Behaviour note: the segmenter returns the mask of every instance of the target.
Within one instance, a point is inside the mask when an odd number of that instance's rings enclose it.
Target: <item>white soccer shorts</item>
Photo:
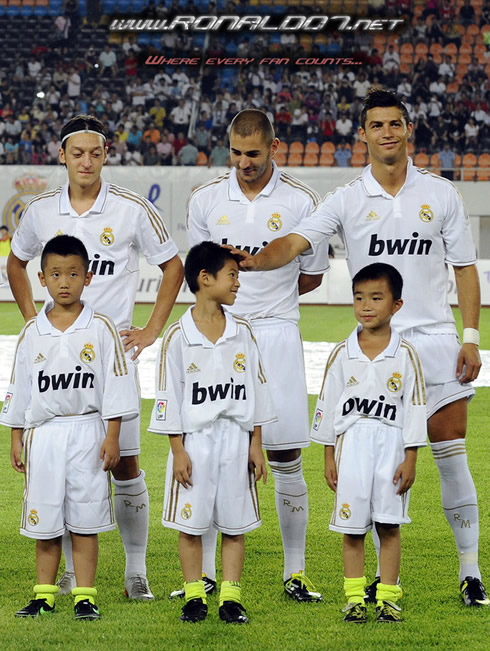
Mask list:
[[[20,533],[28,537],[38,539],[51,539],[61,536],[67,530],[80,534],[95,534],[116,528],[112,504],[111,486],[109,473],[103,471],[103,463],[100,458],[100,449],[105,437],[105,432],[99,413],[87,416],[58,417],[36,428],[28,429],[24,431],[24,446],[26,473],[23,508]]]
[[[267,450],[285,450],[308,447],[310,443],[310,429],[308,407],[308,398],[304,366],[303,350],[300,332],[298,326],[290,321],[273,318],[269,319],[254,319],[252,323],[259,347],[267,380],[278,420],[262,427],[262,447]]]
[[[472,384],[461,384],[456,377],[457,360],[461,347],[458,337],[454,334],[426,334],[412,328],[412,330],[401,333],[404,338],[414,345],[422,363],[426,387],[427,405],[427,417],[430,418],[433,414],[446,405],[464,398],[471,400],[475,394]]]
[[[202,536],[211,526],[228,535],[239,535],[257,528],[261,525],[257,492],[254,478],[248,468],[250,435],[234,421],[222,418],[204,429],[184,436],[184,446],[192,464],[191,480],[193,485],[185,490],[173,477],[173,456],[171,450],[168,458],[166,475],[164,505],[162,524],[167,527],[179,530],[191,535]]]
[[[331,530],[346,534],[363,534],[372,528],[373,522],[388,524],[398,524],[411,523],[408,515],[409,491],[403,495],[396,495],[399,485],[393,485],[393,479],[397,468],[405,456],[401,429],[382,424],[378,419],[362,418],[337,439],[335,454],[338,477],[337,489],[334,508],[329,526]]]

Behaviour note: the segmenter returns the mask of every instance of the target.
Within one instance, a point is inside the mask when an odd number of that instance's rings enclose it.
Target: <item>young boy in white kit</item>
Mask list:
[[[196,302],[177,323],[170,325],[164,336],[158,361],[156,399],[149,430],[161,434],[169,434],[171,450],[167,465],[163,520],[164,526],[180,530],[179,552],[185,583],[185,602],[180,619],[196,623],[207,616],[206,594],[202,577],[202,535],[212,526],[222,533],[222,581],[219,603],[219,617],[227,623],[249,623],[242,604],[240,583],[244,553],[244,534],[261,525],[255,482],[262,477],[266,480],[266,467],[261,445],[261,425],[275,420],[272,403],[253,332],[248,322],[225,311],[222,305],[233,305],[239,287],[237,258],[227,250],[212,242],[202,242],[189,250],[185,265],[185,277],[191,291],[196,294]]]
[[[123,345],[112,319],[96,313],[80,299],[83,290],[91,281],[92,273],[88,271],[89,259],[84,244],[74,236],[60,235],[47,242],[41,257],[40,281],[52,298],[46,302],[38,316],[27,322],[18,340],[10,383],[1,414],[0,423],[12,428],[11,463],[16,472],[25,473],[24,501],[20,533],[36,540],[37,583],[34,587],[35,598],[15,615],[19,617],[34,617],[55,611],[56,578],[61,552],[61,542],[65,529],[71,532],[77,587],[71,591],[75,598],[75,618],[93,620],[101,617],[94,600],[97,592],[93,585],[96,571],[98,552],[97,533],[115,529],[109,470],[119,462],[119,434],[121,419],[138,413],[138,394],[131,366],[126,363]]]
[[[403,593],[398,581],[400,565],[400,524],[411,522],[408,516],[409,489],[414,483],[417,448],[426,445],[427,430],[426,425],[425,388],[421,365],[414,347],[398,335],[390,326],[391,317],[402,307],[402,277],[393,266],[377,262],[360,270],[353,278],[354,312],[359,325],[348,339],[336,345],[328,359],[322,388],[318,398],[312,429],[312,439],[325,445],[325,477],[329,486],[337,494],[329,528],[344,534],[343,556],[344,564],[344,589],[347,601],[344,621],[362,623],[367,622],[367,610],[364,604],[366,581],[364,574],[364,540],[366,532],[375,526],[381,541],[380,564],[381,575],[376,594],[377,622],[401,622],[399,600]]]

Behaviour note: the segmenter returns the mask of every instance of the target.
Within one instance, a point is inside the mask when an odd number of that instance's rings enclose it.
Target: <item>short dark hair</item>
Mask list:
[[[386,279],[394,300],[400,299],[402,295],[403,281],[402,277],[398,270],[391,265],[384,263],[373,263],[373,264],[366,266],[356,273],[352,280],[352,290],[355,294],[357,284],[371,280]]]
[[[363,129],[365,129],[367,111],[373,108],[380,107],[395,107],[399,108],[407,126],[410,122],[410,118],[406,107],[401,99],[397,94],[390,90],[377,86],[370,89],[364,98],[363,105],[360,116],[360,124]]]
[[[89,258],[87,250],[82,241],[73,236],[67,235],[58,235],[47,242],[41,254],[41,270],[44,271],[47,262],[47,257],[52,254],[59,255],[65,257],[72,255],[79,256],[81,259],[86,273],[89,267]]]
[[[237,114],[232,120],[230,130],[230,135],[233,133],[241,137],[247,137],[257,133],[261,134],[267,146],[271,145],[275,137],[274,128],[266,113],[258,109],[244,109]]]
[[[102,121],[98,118],[92,115],[84,114],[78,114],[66,122],[62,128],[60,136],[62,142],[61,146],[65,152],[66,150],[66,144],[67,140],[62,141],[67,135],[81,131],[89,130],[90,131],[94,131],[98,133],[103,137],[106,142],[107,138],[107,131]]]
[[[198,277],[201,270],[205,270],[214,277],[224,266],[227,260],[234,260],[239,266],[240,257],[234,254],[229,250],[214,242],[208,241],[204,241],[190,248],[186,258],[184,268],[185,279],[191,292],[195,294],[199,290]]]

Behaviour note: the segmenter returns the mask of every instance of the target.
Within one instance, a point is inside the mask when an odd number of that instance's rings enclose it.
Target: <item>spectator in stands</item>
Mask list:
[[[488,126],[490,123],[490,116],[488,112],[483,109],[481,101],[477,101],[475,104],[475,109],[471,112],[471,116],[475,121],[479,127],[484,126]]]
[[[447,24],[451,22],[455,18],[455,14],[454,3],[452,0],[441,0],[441,5],[439,11],[439,16],[443,24]]]
[[[448,131],[448,138],[450,145],[451,149],[461,154],[463,146],[465,135],[464,131],[457,117],[453,117],[450,127]]]
[[[135,52],[131,48],[127,54],[124,60],[124,69],[126,77],[136,77],[138,73],[138,58]]]
[[[212,150],[209,156],[208,161],[208,167],[229,166],[229,157],[230,153],[228,148],[224,146],[222,138],[218,138],[217,142],[215,146]]]
[[[12,136],[8,136],[7,141],[4,146],[5,150],[5,154],[6,164],[18,164],[18,159],[19,143],[15,142]]]
[[[301,108],[296,108],[293,113],[291,121],[290,136],[292,140],[300,140],[304,142],[306,139],[307,129],[309,122],[309,116],[307,108],[304,104]]]
[[[465,150],[478,151],[478,141],[479,127],[473,117],[470,117],[464,128],[465,141],[464,142]]]
[[[163,128],[164,124],[167,114],[166,108],[162,104],[160,99],[157,96],[154,100],[153,105],[149,110],[149,114],[151,118],[155,124],[159,129]]]
[[[172,145],[169,141],[168,137],[166,133],[162,134],[162,139],[157,145],[157,151],[160,157],[161,165],[172,165]]]
[[[199,153],[197,147],[196,147],[192,138],[190,138],[186,144],[180,150],[178,154],[177,159],[179,165],[188,166],[193,166],[197,164],[198,155]]]
[[[204,152],[208,157],[211,149],[211,133],[206,127],[204,121],[199,121],[197,125],[196,131],[194,135],[198,151]]]
[[[34,56],[31,56],[27,64],[27,68],[28,76],[32,79],[36,79],[42,68],[42,64],[40,60],[35,58]]]
[[[155,145],[151,144],[147,151],[144,152],[143,157],[143,166],[160,166],[161,164],[160,156],[159,156]]]
[[[438,73],[440,77],[446,78],[453,79],[455,75],[455,66],[453,62],[452,63],[452,58],[448,53],[443,56],[443,61],[439,64]]]
[[[174,140],[173,145],[173,153],[176,160],[177,158],[181,148],[185,146],[187,144],[187,140],[185,136],[184,132],[180,131],[177,134],[177,138]]]
[[[321,120],[320,127],[322,138],[324,142],[326,141],[333,142],[335,138],[335,131],[336,121],[334,120],[331,112],[326,112],[325,117]]]
[[[434,43],[438,43],[443,44],[444,34],[440,19],[434,18],[429,25],[427,31],[427,43],[429,47]]]
[[[71,28],[71,20],[67,13],[57,16],[54,22],[54,39],[56,43],[61,49],[61,53],[67,53],[69,45],[70,34]]]
[[[70,99],[76,100],[80,96],[81,88],[81,78],[76,68],[73,65],[70,69],[68,78],[67,87],[67,92]]]
[[[434,123],[431,123],[432,130],[433,130],[431,142],[431,150],[434,151],[440,150],[445,142],[449,142],[448,139],[448,126],[444,119],[442,115],[439,115]]]
[[[143,135],[142,130],[138,128],[135,123],[131,128],[127,138],[128,148],[130,144],[137,149],[140,145],[142,140]]]
[[[99,63],[100,67],[99,72],[102,77],[107,77],[109,76],[116,77],[118,72],[117,63],[117,58],[115,53],[112,49],[109,43],[106,43],[102,51],[99,56]]]
[[[346,147],[346,142],[343,140],[341,140],[334,154],[335,166],[340,167],[349,167],[352,154],[350,149]]]
[[[95,76],[96,70],[99,65],[97,54],[94,45],[90,43],[90,45],[86,52],[84,57],[85,67],[86,72],[88,76]]]
[[[441,115],[442,108],[442,104],[439,97],[435,94],[433,94],[428,103],[428,120],[433,128],[434,124]]]
[[[442,176],[450,180],[454,180],[454,171],[456,154],[450,147],[449,142],[445,142],[442,150],[438,154],[441,165],[441,176]]]
[[[430,15],[438,16],[439,10],[439,0],[426,0],[424,9],[421,15],[424,20]]]
[[[11,136],[14,141],[18,141],[20,137],[22,130],[22,125],[20,121],[17,116],[10,114],[7,118],[5,125],[5,132],[7,136]]]
[[[117,153],[121,156],[121,161],[125,160],[124,159],[125,154],[127,150],[127,144],[124,140],[122,143],[117,132],[114,132],[113,138],[112,141],[112,145]]]
[[[154,122],[150,122],[148,129],[145,130],[143,134],[143,138],[146,139],[146,136],[149,136],[152,143],[156,145],[160,142],[161,138],[161,132],[156,126]]]
[[[34,143],[33,146],[31,158],[31,164],[36,165],[44,165],[48,164],[48,156],[46,146],[38,143]]]
[[[109,148],[107,156],[107,164],[113,166],[117,166],[121,165],[122,159],[121,155],[117,152],[115,147],[112,144]]]
[[[426,151],[431,140],[432,133],[430,125],[428,121],[425,113],[419,112],[418,116],[414,123],[415,143],[417,150]]]
[[[471,4],[470,0],[465,0],[459,11],[459,15],[458,17],[459,23],[465,27],[476,23],[476,17],[474,8]]]
[[[424,19],[420,16],[419,16],[413,29],[413,36],[416,43],[420,42],[425,43],[427,42],[427,35],[428,27]]]
[[[61,144],[56,134],[53,133],[50,140],[47,145],[47,163],[54,165],[58,164],[59,153],[59,149]]]
[[[443,79],[440,75],[437,80],[432,81],[429,86],[429,90],[431,94],[434,94],[440,97],[444,96],[446,89],[446,84]]]
[[[445,32],[444,39],[444,45],[447,45],[451,43],[454,43],[458,49],[461,47],[462,39],[462,34],[461,27],[453,20],[449,22],[449,23]]]
[[[383,69],[386,74],[394,76],[398,74],[400,66],[400,57],[397,51],[395,51],[393,44],[389,44],[388,49],[383,56]]]
[[[287,139],[289,135],[290,131],[290,127],[292,120],[291,115],[286,104],[281,104],[275,116],[274,122],[275,128],[278,138]]]
[[[128,149],[124,157],[124,164],[130,166],[141,166],[143,163],[143,159],[141,154],[133,144],[128,144]]]
[[[191,110],[189,106],[185,103],[184,99],[180,99],[177,106],[174,107],[170,113],[169,119],[171,123],[175,128],[185,126],[189,124],[191,114]]]
[[[346,113],[340,113],[340,119],[337,120],[335,126],[335,139],[338,143],[343,139],[346,143],[351,143],[352,138],[353,134],[353,124],[349,117],[348,117]]]

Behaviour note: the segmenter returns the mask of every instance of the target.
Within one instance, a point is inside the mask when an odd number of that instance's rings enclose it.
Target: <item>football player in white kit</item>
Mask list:
[[[71,591],[75,598],[75,618],[92,620],[101,617],[94,600],[97,592],[93,585],[97,563],[98,550],[97,533],[115,529],[109,475],[105,472],[117,465],[119,458],[119,438],[121,419],[135,417],[140,410],[133,365],[126,363],[123,345],[114,323],[109,317],[97,313],[79,297],[92,278],[87,250],[78,238],[62,234],[47,242],[42,254],[40,280],[51,296],[36,317],[28,321],[18,339],[11,378],[0,419],[3,424],[12,427],[11,463],[15,470],[25,474],[24,501],[20,532],[36,541],[37,584],[34,588],[35,598],[15,615],[19,617],[37,617],[54,611],[55,596],[59,588],[55,584],[61,552],[62,535],[66,530],[72,539],[77,586]]]
[[[393,266],[382,263],[374,263],[360,270],[353,279],[354,313],[359,324],[348,339],[336,345],[329,356],[312,426],[312,440],[325,445],[325,477],[329,486],[337,494],[329,528],[343,534],[344,588],[346,600],[344,621],[358,623],[367,622],[367,609],[365,605],[364,540],[366,532],[375,527],[380,539],[380,580],[376,590],[377,622],[397,622],[401,620],[399,600],[403,592],[397,581],[401,561],[400,525],[411,521],[408,515],[409,492],[415,478],[417,449],[427,444],[426,395],[421,363],[415,349],[390,326],[391,317],[402,307],[402,278]]]
[[[320,285],[323,273],[329,268],[326,244],[316,256],[300,256],[281,269],[266,273],[244,275],[236,302],[231,308],[231,313],[251,319],[261,351],[279,421],[263,427],[262,439],[275,483],[276,504],[284,550],[283,587],[289,596],[299,601],[319,601],[321,596],[305,576],[305,542],[308,513],[307,487],[303,476],[301,450],[309,445],[308,405],[302,346],[298,325],[299,315],[298,296]],[[234,169],[196,189],[191,196],[188,209],[188,239],[191,246],[204,240],[210,240],[254,252],[266,246],[268,242],[291,230],[316,207],[319,197],[310,187],[278,168],[273,160],[279,144],[271,124],[265,113],[252,109],[247,109],[236,115],[231,124],[230,137],[230,156]],[[216,532],[211,529],[203,538],[204,556],[203,569],[208,590],[214,589]],[[171,595],[180,595],[183,591],[177,591]]]
[[[467,606],[489,606],[490,602],[483,586],[478,561],[478,511],[476,491],[468,465],[465,444],[468,400],[475,394],[470,382],[478,376],[481,364],[478,350],[480,295],[476,258],[469,219],[460,194],[450,181],[414,166],[407,152],[407,142],[413,130],[406,108],[395,93],[374,87],[366,97],[361,115],[360,138],[366,143],[372,161],[356,180],[327,194],[314,213],[289,235],[274,242],[254,256],[244,255],[243,268],[263,270],[275,268],[316,247],[318,243],[338,232],[345,244],[351,277],[361,268],[375,261],[390,263],[400,271],[405,283],[405,307],[393,317],[393,325],[403,337],[414,344],[422,361],[427,389],[428,432],[433,455],[441,477],[442,506],[455,538],[460,563],[459,578],[462,599]],[[448,300],[448,264],[453,265],[464,330],[462,345],[458,340],[455,323]]]
[[[94,116],[78,115],[67,122],[61,130],[60,162],[67,167],[68,182],[63,186],[36,196],[28,204],[13,238],[8,267],[11,289],[25,319],[33,318],[36,313],[26,269],[28,262],[40,252],[44,244],[56,234],[72,234],[83,241],[89,253],[93,281],[86,289],[86,300],[97,310],[109,315],[119,329],[130,363],[137,358],[142,349],[154,342],[161,332],[173,305],[183,278],[183,268],[172,240],[160,215],[148,200],[129,190],[104,181],[100,176],[107,156],[106,133],[104,125]],[[140,425],[139,416],[121,426],[121,460],[112,472],[115,489],[115,513],[126,554],[125,589],[128,597],[138,599],[153,599],[146,576],[146,551],[148,535],[148,495],[143,471],[139,469]],[[140,251],[151,264],[159,265],[164,275],[150,319],[143,329],[132,329],[131,323],[138,278],[138,260]],[[60,580],[61,593],[68,593],[75,583],[69,540],[65,539],[64,546],[66,565],[65,573]]]

